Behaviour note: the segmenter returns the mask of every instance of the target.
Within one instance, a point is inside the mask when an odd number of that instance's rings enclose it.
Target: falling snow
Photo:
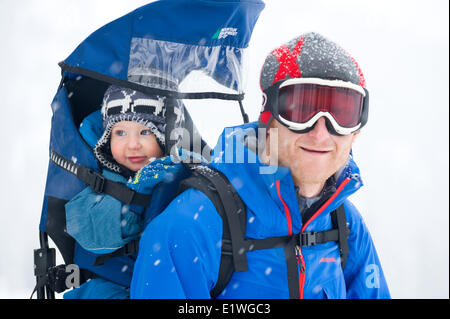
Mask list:
[[[153,251],[156,252],[160,251],[161,247],[161,244],[160,243],[156,243],[151,247],[153,247]]]
[[[51,107],[54,114],[60,107],[60,103],[58,101],[54,101],[51,105]]]

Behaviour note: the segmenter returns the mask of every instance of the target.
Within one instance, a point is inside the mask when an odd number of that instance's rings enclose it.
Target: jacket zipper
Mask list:
[[[299,277],[298,281],[299,285],[299,299],[303,299],[304,284],[306,277],[306,269],[300,245],[296,245],[294,249],[295,249],[295,253],[299,271]],[[283,205],[285,211],[288,228],[288,232],[289,236],[293,236],[292,227],[292,221],[290,212],[288,207],[281,196],[280,181],[276,181],[277,191],[279,198]]]
[[[303,226],[300,233],[304,233],[304,232],[309,224],[324,211],[327,206],[332,202],[343,189],[352,178],[347,177],[339,186],[336,191],[319,209]],[[306,278],[306,268],[301,249],[301,247],[298,247],[298,259],[300,270],[299,283],[300,295],[300,299],[303,299],[304,293],[304,286]]]
[[[300,299],[304,299],[304,287],[306,279],[306,267],[301,248],[299,245],[295,245],[295,251],[296,257],[299,269],[299,293]],[[325,209],[337,196],[347,184],[352,179],[348,176],[339,186],[336,191],[318,210],[303,226],[300,233],[303,233],[309,224],[318,216],[322,213]],[[281,195],[280,180],[276,181],[277,191],[279,197],[284,207],[288,224],[288,230],[290,237],[292,234],[292,222],[290,213],[289,209],[287,205],[284,201]]]
[[[306,277],[306,269],[305,264],[300,246],[296,244],[295,249],[295,250],[297,261],[299,268],[299,291],[300,299],[303,299],[304,290],[304,286]]]

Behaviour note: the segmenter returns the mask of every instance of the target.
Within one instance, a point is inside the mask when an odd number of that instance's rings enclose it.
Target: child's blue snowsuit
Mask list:
[[[165,165],[169,170],[158,171],[157,180],[161,182],[154,184],[138,185],[146,182],[145,178],[129,180],[117,173],[104,169],[103,176],[110,180],[123,183],[139,192],[144,189],[146,194],[152,194],[151,204],[147,207],[124,204],[110,195],[97,193],[89,187],[86,188],[70,200],[66,205],[66,225],[67,233],[74,238],[84,252],[78,255],[94,254],[98,255],[111,253],[133,240],[138,239],[146,224],[162,211],[175,196],[178,188],[178,184],[186,173],[182,165],[170,163],[173,165]],[[102,273],[98,273],[99,277],[88,281],[79,287],[64,293],[64,299],[105,299],[128,298],[132,271],[134,266],[135,256],[124,256],[115,258],[114,271],[107,272],[110,278],[102,278]],[[97,111],[86,117],[80,128],[80,133],[90,146],[94,147],[102,132],[100,111]],[[88,269],[96,273],[95,267],[91,264]],[[170,179],[164,178],[168,171],[170,172]],[[86,265],[78,265],[83,268],[87,268]],[[76,256],[74,263],[78,263]],[[117,272],[117,279],[113,274]],[[153,163],[147,166],[154,166]]]

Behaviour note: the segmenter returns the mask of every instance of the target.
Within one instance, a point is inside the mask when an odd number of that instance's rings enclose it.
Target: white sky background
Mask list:
[[[246,98],[244,105],[252,121],[257,119],[261,101],[258,78],[260,69],[265,57],[272,49],[304,32],[317,31],[337,42],[354,56],[364,72],[371,98],[369,120],[354,148],[354,158],[360,167],[365,186],[351,198],[363,215],[376,245],[393,298],[449,298],[449,179],[449,39],[449,2],[445,0],[369,0],[321,0],[309,1],[287,0],[266,0],[266,7],[256,25],[249,49]],[[1,126],[0,166],[3,170],[0,194],[0,298],[28,298],[35,284],[33,273],[33,249],[38,248],[38,229],[48,163],[48,148],[51,114],[50,105],[60,80],[60,70],[57,63],[65,59],[88,35],[107,23],[148,2],[143,0],[79,0],[75,1],[1,0],[0,5],[0,37],[2,41],[0,56]],[[190,109],[194,122],[212,147],[223,127],[242,123],[237,103],[213,108],[211,101],[199,111],[199,106]]]

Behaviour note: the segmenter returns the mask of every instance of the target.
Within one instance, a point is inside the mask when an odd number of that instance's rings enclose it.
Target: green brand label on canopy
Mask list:
[[[223,39],[229,36],[236,36],[238,32],[237,33],[237,28],[220,28],[222,29],[218,29],[216,33],[213,35],[212,39]]]

